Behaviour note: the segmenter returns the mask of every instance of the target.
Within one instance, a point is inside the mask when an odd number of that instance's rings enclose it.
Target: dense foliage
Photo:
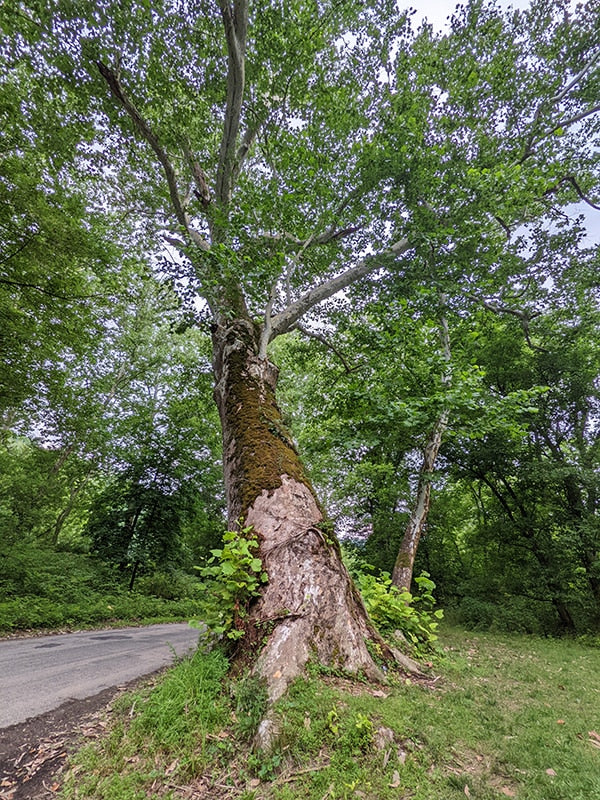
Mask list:
[[[132,589],[158,571],[191,570],[218,544],[224,526],[219,423],[213,404],[208,320],[246,314],[282,370],[282,406],[330,514],[376,567],[391,573],[421,483],[431,484],[433,503],[415,566],[430,573],[444,603],[472,625],[552,632],[596,629],[600,619],[600,369],[599,250],[587,237],[581,212],[599,213],[599,3],[533,2],[529,10],[504,12],[492,2],[473,0],[457,10],[444,34],[384,1],[311,4],[181,2],[8,2],[0,8],[0,189],[0,555],[22,571],[34,551],[69,549],[115,568]],[[421,469],[436,426],[443,440],[434,469]]]

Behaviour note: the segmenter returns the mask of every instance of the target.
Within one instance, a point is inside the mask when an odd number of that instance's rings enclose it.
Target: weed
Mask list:
[[[213,636],[236,640],[244,635],[243,624],[250,602],[260,594],[261,585],[268,581],[267,573],[263,571],[262,562],[254,553],[259,547],[258,540],[251,526],[237,531],[228,531],[223,535],[223,548],[211,550],[212,556],[205,567],[198,568],[201,576],[206,582],[207,601],[202,604],[199,614],[202,622]]]
[[[250,741],[254,736],[266,712],[268,698],[266,684],[264,680],[256,676],[248,675],[232,684],[231,693],[235,701],[236,731],[243,740]]]

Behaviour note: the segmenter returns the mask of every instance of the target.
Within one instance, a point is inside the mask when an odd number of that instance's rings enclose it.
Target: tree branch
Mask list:
[[[310,330],[298,323],[297,322],[294,329],[297,330],[307,337],[312,338],[321,343],[335,354],[342,364],[346,373],[348,374],[357,369],[357,366],[351,368],[342,352],[337,348],[325,337],[317,333]]]
[[[199,233],[191,228],[189,218],[185,211],[177,186],[176,175],[168,155],[155,134],[124,91],[117,73],[101,62],[96,62],[100,72],[106,81],[111,92],[132,120],[137,130],[153,150],[163,169],[166,178],[172,205],[178,222],[187,232],[194,243],[203,250],[209,250],[209,245]]]
[[[592,58],[580,71],[565,88],[550,100],[551,105],[555,105],[563,100],[572,88],[577,85],[586,74],[600,58],[600,49]]]
[[[102,295],[98,294],[78,295],[63,295],[35,284],[21,281],[12,281],[4,278],[0,278],[0,285],[4,285],[27,289],[31,289],[54,298],[66,301],[82,300],[101,297]]]
[[[600,211],[600,206],[591,201],[583,192],[574,176],[569,175],[561,179],[547,190],[544,194],[549,195],[557,191],[560,185],[566,182],[571,184],[571,185],[581,200],[594,209]]]
[[[539,312],[535,313],[531,313],[527,311],[523,311],[506,306],[500,304],[492,301],[487,301],[473,294],[469,294],[470,299],[482,304],[484,308],[496,314],[507,314],[515,317],[519,320],[526,342],[531,349],[540,352],[548,352],[547,349],[534,344],[531,339],[530,334],[530,323],[533,318],[540,315]]]
[[[271,321],[271,340],[293,328],[300,319],[312,308],[380,268],[382,265],[379,259],[386,257],[396,257],[408,251],[411,247],[408,240],[404,239],[397,242],[386,251],[376,256],[369,256],[363,259],[353,267],[311,289],[296,301],[291,303],[282,311],[274,316]]]
[[[239,130],[245,82],[245,53],[248,16],[248,0],[234,0],[232,8],[228,0],[219,0],[219,4],[226,36],[228,55],[227,96],[223,134],[221,142],[217,172],[216,193],[218,202],[223,205],[228,205],[231,199],[235,166],[236,143]]]
[[[574,124],[599,111],[600,111],[600,104],[581,112],[571,117],[566,120],[558,122],[549,132],[553,132],[560,128],[565,128],[569,127]]]
[[[535,141],[536,130],[543,113],[546,109],[550,110],[563,100],[591,69],[600,58],[600,49],[571,81],[559,92],[548,100],[543,100],[536,109],[532,123],[530,132],[520,163],[522,163],[533,154]],[[568,127],[573,124],[600,110],[600,106],[597,105],[591,109],[579,113],[565,121],[554,125],[541,135],[539,141],[543,140],[548,134],[554,132],[557,128],[564,127]]]
[[[37,231],[28,236],[21,244],[17,249],[11,252],[7,255],[0,259],[0,265],[1,265],[7,262],[11,259],[15,257],[27,247],[34,239],[38,235]]]

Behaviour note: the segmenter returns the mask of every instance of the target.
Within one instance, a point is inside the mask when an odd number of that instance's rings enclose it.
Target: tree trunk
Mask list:
[[[426,525],[430,505],[431,481],[436,459],[441,445],[442,437],[448,421],[448,414],[445,410],[437,420],[424,451],[423,461],[420,469],[415,503],[397,556],[392,575],[392,581],[398,588],[410,590],[415,559],[419,542]]]
[[[230,526],[252,526],[259,539],[261,560],[269,578],[261,596],[250,610],[240,652],[251,661],[256,674],[264,678],[272,701],[281,696],[291,681],[300,674],[310,659],[380,680],[384,677],[374,662],[367,646],[369,642],[376,643],[384,657],[397,657],[373,629],[361,600],[340,557],[339,546],[324,522],[324,516],[276,405],[275,392],[278,370],[271,362],[258,356],[258,331],[249,320],[239,319],[231,323],[215,326],[213,334],[215,380],[215,396],[222,422],[225,483]]]
[[[443,409],[435,423],[424,450],[423,461],[420,469],[415,502],[396,560],[392,574],[392,583],[401,589],[410,590],[418,545],[426,525],[430,505],[431,487],[431,480],[444,433],[448,423],[449,415],[448,409]],[[450,382],[451,349],[447,319],[442,312],[440,319],[440,339],[446,367],[442,379],[442,384],[447,387]],[[443,294],[440,298],[440,306],[443,307],[447,297]]]

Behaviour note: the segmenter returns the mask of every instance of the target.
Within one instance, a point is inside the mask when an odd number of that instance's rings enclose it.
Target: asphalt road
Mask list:
[[[12,725],[55,709],[68,700],[90,697],[109,687],[118,686],[171,664],[176,657],[196,649],[200,631],[182,623],[153,625],[145,627],[93,631],[0,641],[0,729]]]

